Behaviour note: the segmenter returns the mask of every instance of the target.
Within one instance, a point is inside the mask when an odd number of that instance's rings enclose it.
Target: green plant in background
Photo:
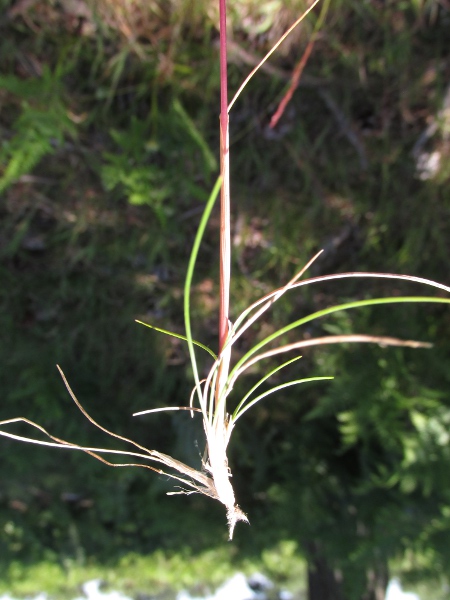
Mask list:
[[[63,600],[73,598],[82,584],[95,578],[103,580],[116,591],[121,590],[129,596],[138,597],[151,589],[153,594],[173,599],[177,590],[196,588],[199,595],[201,589],[206,593],[221,584],[235,573],[235,562],[232,546],[223,545],[219,548],[206,550],[195,555],[187,549],[179,553],[168,553],[158,550],[146,556],[133,552],[121,556],[111,564],[96,563],[85,566],[72,565],[69,585],[64,565],[41,560],[31,568],[15,563],[10,566],[0,582],[0,593],[7,593],[19,597],[32,596],[36,589],[45,589],[48,594]],[[304,574],[304,561],[296,552],[296,544],[286,542],[266,549],[261,557],[253,557],[240,564],[240,569],[249,575],[257,571],[263,571],[275,582],[284,582],[287,573],[293,578],[297,589],[303,590],[305,585]]]
[[[174,192],[165,181],[164,171],[151,164],[152,147],[146,138],[146,125],[136,118],[132,117],[129,130],[124,134],[116,130],[111,131],[111,137],[119,149],[119,153],[104,152],[105,163],[102,168],[101,176],[106,190],[110,191],[121,186],[129,202],[136,205],[149,204],[157,215],[161,223],[165,224],[166,214],[162,203]]]
[[[143,121],[133,116],[127,131],[112,130],[110,134],[117,148],[115,152],[104,152],[103,157],[105,162],[101,168],[101,175],[104,186],[109,191],[116,189],[123,194],[132,205],[149,205],[155,212],[161,224],[165,226],[169,217],[173,215],[167,200],[177,195],[189,193],[200,200],[204,199],[203,191],[193,183],[183,182],[178,175],[180,171],[189,166],[185,164],[186,154],[197,158],[197,164],[204,178],[208,178],[217,168],[217,162],[207,143],[193,121],[188,115],[179,100],[175,98],[166,111],[153,111],[147,121]],[[159,142],[153,130],[157,129],[162,132],[163,142]],[[183,154],[179,153],[183,146]]]
[[[52,72],[47,65],[43,66],[42,73],[39,77],[23,80],[13,75],[0,75],[0,87],[17,98],[21,100],[20,113],[13,123],[13,131],[7,133],[3,140],[0,150],[0,165],[2,172],[0,179],[0,193],[3,192],[23,175],[28,174],[44,157],[56,153],[67,137],[75,138],[77,134],[77,128],[70,116],[67,103],[64,98],[62,80],[68,69],[63,59]]]

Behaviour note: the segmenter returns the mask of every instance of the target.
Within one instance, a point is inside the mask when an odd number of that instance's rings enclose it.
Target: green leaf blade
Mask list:
[[[184,335],[152,325],[137,319],[134,321],[149,328],[162,333],[182,340],[188,342],[188,338]],[[197,346],[201,348],[210,354],[214,360],[217,360],[217,355],[208,347],[200,342],[196,341],[197,340],[192,339],[192,343]]]
[[[279,385],[274,387],[259,395],[246,405],[237,413],[236,417],[233,416],[233,421],[236,422],[240,416],[253,406],[258,402],[267,396],[272,394],[283,389],[291,386],[309,382],[314,381],[331,380],[335,377],[311,377],[298,380],[293,380]]]

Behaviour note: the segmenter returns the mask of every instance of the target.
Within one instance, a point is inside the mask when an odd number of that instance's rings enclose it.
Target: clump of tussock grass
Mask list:
[[[38,424],[24,417],[20,417],[0,422],[3,426],[21,422],[33,426],[52,441],[31,438],[1,430],[0,435],[13,439],[53,447],[83,451],[107,465],[115,467],[142,467],[170,477],[176,482],[177,488],[169,494],[186,494],[199,493],[221,502],[226,510],[230,540],[237,522],[248,522],[247,517],[236,501],[227,455],[227,451],[233,430],[241,416],[263,399],[285,388],[315,381],[329,380],[333,377],[312,377],[290,380],[259,393],[259,388],[273,375],[301,358],[297,351],[309,346],[342,343],[373,343],[385,346],[402,346],[414,348],[429,348],[430,343],[366,334],[332,335],[300,340],[287,344],[278,342],[285,334],[310,322],[336,312],[376,305],[413,302],[450,303],[448,297],[410,296],[365,299],[329,307],[304,316],[275,331],[258,342],[236,361],[233,356],[233,347],[246,330],[255,324],[285,294],[303,286],[344,278],[370,278],[401,279],[414,283],[425,285],[450,293],[450,287],[427,279],[406,275],[369,272],[356,272],[325,275],[308,279],[301,279],[314,261],[320,258],[320,251],[283,286],[267,294],[252,304],[231,323],[230,295],[231,263],[230,219],[230,182],[229,113],[250,79],[277,49],[286,38],[321,0],[315,0],[311,5],[277,42],[244,81],[231,101],[228,101],[227,71],[226,0],[219,0],[220,16],[220,58],[221,80],[220,135],[221,171],[207,203],[196,235],[187,270],[184,289],[184,315],[186,335],[179,335],[148,324],[149,327],[165,334],[173,335],[187,342],[195,384],[190,399],[186,406],[158,408],[139,412],[134,416],[167,410],[187,410],[202,417],[206,447],[201,469],[197,470],[168,455],[145,447],[128,438],[108,430],[92,418],[81,405],[59,366],[60,374],[69,393],[78,408],[91,423],[103,432],[133,447],[133,450],[115,450],[106,448],[81,446],[56,437]],[[219,193],[221,198],[220,259],[219,353],[215,352],[193,338],[191,322],[190,299],[195,266],[203,236],[212,210]],[[261,379],[237,402],[233,412],[229,408],[233,391],[239,378],[256,363],[289,352],[296,352],[294,357],[274,367],[269,367]],[[196,346],[209,353],[212,363],[205,379],[200,378],[196,355]],[[104,455],[124,455],[133,461],[116,463],[106,459]],[[293,84],[298,84],[299,73]],[[324,2],[324,12],[329,2]]]

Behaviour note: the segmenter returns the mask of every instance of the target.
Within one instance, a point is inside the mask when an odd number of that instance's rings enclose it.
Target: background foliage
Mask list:
[[[104,425],[145,444],[197,464],[202,449],[202,430],[186,415],[129,418],[134,410],[185,403],[191,388],[184,346],[134,324],[134,318],[182,331],[181,294],[185,265],[201,210],[217,171],[219,90],[217,6],[202,0],[91,0],[1,0],[0,37],[1,361],[2,419],[21,415],[36,420],[56,434],[79,443],[100,444],[99,435],[73,407],[53,365],[60,364],[83,405]],[[332,3],[297,92],[276,130],[267,125],[307,44],[317,14],[300,27],[247,89],[231,113],[234,230],[233,311],[237,315],[250,301],[285,282],[319,247],[326,250],[313,273],[371,269],[415,274],[448,283],[450,226],[449,158],[449,7],[440,0],[370,1],[337,0]],[[317,552],[343,573],[346,598],[363,598],[369,571],[390,565],[418,580],[444,581],[450,565],[447,540],[450,514],[449,467],[449,311],[444,307],[407,306],[334,316],[314,327],[330,333],[371,332],[434,341],[433,351],[347,347],[310,351],[293,368],[300,375],[335,375],[335,382],[269,399],[243,420],[232,451],[239,502],[251,516],[251,530],[238,529],[234,547],[240,560],[289,539],[310,561]],[[168,484],[137,470],[110,470],[87,457],[54,453],[2,440],[0,502],[2,564],[46,558],[68,565],[86,563],[94,556],[111,559],[128,552],[186,547],[193,553],[225,542],[221,510],[200,498],[165,498]],[[239,0],[230,3],[230,83],[234,88],[305,6],[304,0],[262,2]],[[337,283],[284,297],[265,323],[247,334],[241,352],[256,338],[310,309],[370,295],[403,294],[401,283]],[[196,338],[216,346],[218,219],[213,217],[202,253],[195,288]]]

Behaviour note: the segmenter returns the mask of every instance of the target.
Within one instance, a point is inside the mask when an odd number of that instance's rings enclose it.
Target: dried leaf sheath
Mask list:
[[[42,426],[28,419],[20,417],[1,421],[0,426],[22,422],[28,424],[42,432],[46,436],[52,440],[52,442],[43,441],[3,431],[0,431],[0,435],[19,441],[28,442],[40,445],[70,450],[81,450],[107,465],[114,467],[128,467],[132,466],[146,468],[176,480],[193,489],[185,493],[201,493],[214,499],[218,499],[218,495],[211,477],[205,473],[198,471],[171,457],[155,450],[150,450],[132,440],[108,430],[95,421],[84,408],[78,400],[59,366],[57,366],[70,395],[84,416],[95,426],[108,435],[130,444],[143,452],[138,452],[81,446],[67,441],[52,435]],[[175,474],[166,472],[150,465],[138,463],[113,463],[103,458],[100,454],[124,455],[160,463],[190,479],[182,478]]]
[[[224,495],[223,473],[216,467],[216,471],[213,470],[213,464],[216,465],[214,458],[211,464],[211,447],[214,447],[214,441],[211,444],[207,434],[208,448],[208,453],[210,457],[210,464],[204,464],[206,470],[212,473],[218,472],[219,476],[211,477],[204,472],[198,471],[186,465],[180,461],[155,450],[150,450],[129,439],[114,433],[108,430],[96,422],[87,412],[82,406],[76,397],[59,366],[58,368],[69,393],[76,405],[88,420],[105,433],[131,444],[147,453],[150,459],[159,462],[172,469],[190,478],[189,480],[182,479],[170,473],[159,472],[179,481],[187,485],[192,488],[190,491],[182,490],[186,493],[191,493],[198,492],[220,501],[227,507],[227,515],[230,509],[229,506],[229,497]],[[216,477],[219,484],[219,490],[216,486]],[[227,482],[228,480],[228,469],[227,471]]]

